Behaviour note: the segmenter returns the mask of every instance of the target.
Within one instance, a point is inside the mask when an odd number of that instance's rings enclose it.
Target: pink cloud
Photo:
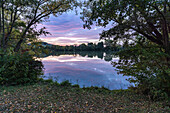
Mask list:
[[[80,21],[80,17],[71,13],[69,13],[60,16],[56,18],[52,16],[51,15],[50,22],[45,23],[41,24],[38,25],[38,28],[45,27],[47,28],[47,32],[48,31],[53,35],[41,36],[40,39],[42,39],[42,40],[52,44],[63,45],[71,45],[75,43],[76,44],[85,43],[95,41],[99,41],[99,33],[101,33],[103,29],[104,28],[98,27],[92,27],[92,29],[91,30],[85,29],[83,29],[83,23],[81,19]]]

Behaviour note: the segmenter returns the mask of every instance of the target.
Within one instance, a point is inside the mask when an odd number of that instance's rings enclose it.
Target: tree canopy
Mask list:
[[[118,70],[118,72],[128,76],[133,76],[130,79],[131,82],[138,83],[136,84],[141,90],[147,94],[157,97],[161,97],[165,91],[167,95],[170,90],[170,45],[170,2],[167,0],[161,0],[163,1],[157,0],[89,0],[85,2],[85,6],[83,10],[81,19],[84,21],[84,28],[90,29],[92,25],[96,24],[94,25],[105,27],[108,25],[111,26],[109,30],[105,30],[100,34],[100,38],[107,40],[112,44],[123,42],[124,49],[118,53],[120,60],[112,63]]]
[[[50,33],[46,31],[44,27],[42,28],[38,31],[36,30],[37,24],[47,21],[49,19],[50,15],[57,17],[63,13],[68,11],[71,10],[79,4],[74,0],[0,0],[0,47],[4,49],[4,50],[10,46],[11,47],[17,52],[21,47],[22,43],[34,38],[34,39],[38,36],[42,34],[46,34]]]
[[[138,36],[139,35],[143,36],[152,42],[157,44],[161,46],[168,52],[170,44],[169,43],[170,37],[169,39],[170,27],[170,2],[168,2],[168,0],[161,1],[153,0],[96,0],[90,0],[86,3],[86,7],[84,10],[82,14],[82,20],[85,22],[84,27],[86,27],[90,29],[92,24],[94,24],[94,20],[95,21],[97,26],[104,26],[104,27],[110,24],[113,27],[108,30],[104,31],[100,34],[101,38],[107,38],[111,39],[111,38],[115,41],[120,40],[118,39],[127,40],[135,40],[134,36]]]

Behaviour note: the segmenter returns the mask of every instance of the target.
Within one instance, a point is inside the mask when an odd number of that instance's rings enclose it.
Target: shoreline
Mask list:
[[[129,89],[125,90],[109,90],[106,88],[91,87],[87,88],[81,88],[80,89],[78,85],[72,85],[68,82],[63,82],[60,84],[56,83],[58,82],[52,82],[51,80],[48,80],[34,84],[29,85],[29,84],[22,86],[23,85],[15,86],[3,86],[0,90],[0,112],[49,112],[53,113],[57,112],[71,112],[75,113],[82,112],[165,112],[169,112],[170,110],[168,101],[153,101],[148,98],[149,97],[141,94],[138,94],[133,91]]]

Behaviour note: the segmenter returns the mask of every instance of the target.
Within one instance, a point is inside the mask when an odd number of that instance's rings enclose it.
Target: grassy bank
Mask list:
[[[168,101],[152,101],[147,98],[149,97],[139,94],[137,94],[129,90],[120,90],[110,91],[104,88],[95,88],[97,87],[86,88],[80,89],[77,85],[71,86],[67,83],[60,84],[60,85],[56,83],[36,83],[38,84],[22,86],[17,86],[1,87],[0,90],[0,112],[38,112],[44,112],[53,113],[64,112],[66,113],[71,112],[75,113],[86,112],[98,112],[96,113],[103,112],[101,113],[106,112],[104,113],[111,112],[165,112],[170,112]]]

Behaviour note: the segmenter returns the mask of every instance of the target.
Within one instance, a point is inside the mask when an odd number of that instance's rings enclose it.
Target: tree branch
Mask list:
[[[130,26],[128,27],[136,31],[144,36],[151,41],[157,44],[162,46],[163,45],[162,41],[160,41],[151,36],[150,36],[143,32]]]

